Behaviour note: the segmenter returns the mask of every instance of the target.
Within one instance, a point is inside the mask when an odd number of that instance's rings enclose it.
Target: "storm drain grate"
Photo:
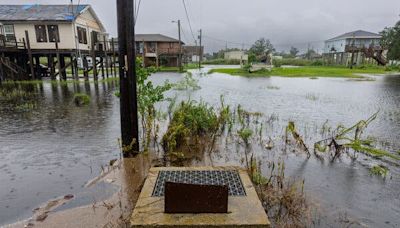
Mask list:
[[[229,196],[247,196],[245,191],[241,180],[239,174],[237,170],[203,170],[184,171],[186,170],[178,171],[163,171],[165,170],[159,172],[155,186],[152,195],[154,197],[159,197],[164,196],[164,190],[166,181],[170,182],[192,184],[217,185],[228,185],[229,191]]]

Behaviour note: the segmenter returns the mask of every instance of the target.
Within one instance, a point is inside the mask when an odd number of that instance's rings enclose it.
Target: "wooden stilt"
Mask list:
[[[35,73],[33,64],[33,60],[31,48],[30,43],[29,34],[27,30],[25,30],[25,37],[26,45],[28,53],[29,60],[29,64],[31,76],[32,79],[35,79]]]
[[[65,65],[65,57],[64,55],[60,55],[59,64],[59,73],[60,79],[65,80],[67,80],[67,76],[65,68],[66,68]]]
[[[114,38],[112,38],[112,49],[113,55],[112,66],[113,76],[115,77],[117,76],[116,67],[116,58],[115,43]]]
[[[53,56],[51,54],[49,55],[48,56],[48,67],[50,70],[50,76],[51,80],[55,80],[56,79],[55,74],[55,65]]]
[[[82,62],[83,60],[84,75],[84,80],[87,81],[89,80],[88,71],[88,67],[89,69],[88,64],[87,58],[88,57],[84,56]]]

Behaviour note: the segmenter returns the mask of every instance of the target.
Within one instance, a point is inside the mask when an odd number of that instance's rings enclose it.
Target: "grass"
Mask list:
[[[203,62],[203,64],[208,65],[240,65],[240,60],[233,60],[217,59],[209,59],[211,60],[207,60]]]
[[[162,66],[157,69],[157,72],[179,72],[183,73],[188,71],[186,70],[197,69],[198,69],[198,64],[194,63],[190,63],[188,64],[187,64],[183,66],[183,70],[181,72],[179,68],[180,67],[170,67]]]
[[[229,68],[225,69],[213,69],[209,71],[209,74],[214,73],[221,73],[240,76],[251,77],[267,77],[271,76],[290,77],[332,77],[355,78],[364,78],[359,74],[384,74],[388,72],[382,67],[369,68],[359,69],[350,69],[345,67],[335,66],[304,66],[306,67],[290,68],[274,68],[270,71],[266,70],[263,70],[251,73],[243,69],[233,69]]]

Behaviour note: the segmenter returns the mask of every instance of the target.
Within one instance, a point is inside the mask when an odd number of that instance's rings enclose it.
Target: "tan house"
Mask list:
[[[235,60],[246,61],[247,63],[248,59],[248,55],[243,51],[228,51],[230,52],[225,52],[224,57],[225,60]]]
[[[25,31],[28,31],[31,49],[35,52],[37,50],[43,51],[55,49],[55,42],[58,41],[58,48],[67,52],[72,50],[89,51],[92,43],[91,34],[94,33],[94,42],[101,41],[106,34],[105,28],[90,5],[43,5],[32,4],[28,5],[0,5],[0,34],[6,42],[10,43],[14,41],[21,42],[25,39]]]
[[[65,80],[67,79],[66,67],[71,67],[74,79],[78,79],[78,64],[84,69],[84,77],[87,78],[89,71],[92,71],[95,78],[97,79],[98,73],[96,69],[98,65],[102,70],[102,75],[104,75],[104,69],[109,63],[109,56],[107,56],[107,50],[110,46],[108,42],[105,28],[90,5],[74,5],[70,4],[60,5],[49,5],[29,4],[27,5],[0,5],[0,73],[2,78],[9,78],[15,80],[46,77],[49,75],[53,80],[58,76]],[[42,56],[47,58],[47,66],[42,66],[43,60],[41,61]],[[69,57],[69,61],[65,60]],[[96,60],[96,64],[92,63]],[[42,70],[47,68],[50,70]]]

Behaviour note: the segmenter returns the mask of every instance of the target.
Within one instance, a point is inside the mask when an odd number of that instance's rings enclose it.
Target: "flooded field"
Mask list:
[[[226,104],[234,107],[240,104],[245,109],[252,112],[259,112],[270,122],[262,129],[264,138],[270,138],[275,146],[270,150],[265,149],[262,143],[252,142],[252,152],[261,164],[262,171],[267,175],[268,171],[267,165],[269,161],[284,160],[286,168],[286,176],[305,178],[305,191],[317,209],[314,219],[314,226],[325,226],[335,224],[378,227],[398,227],[400,223],[400,170],[396,163],[378,160],[359,155],[356,161],[345,155],[331,163],[329,159],[322,161],[313,156],[308,160],[306,154],[286,149],[283,136],[289,121],[293,121],[306,144],[311,148],[316,141],[322,139],[321,130],[327,126],[334,128],[340,124],[350,126],[361,120],[366,119],[378,111],[378,115],[363,134],[373,138],[377,147],[396,155],[400,150],[400,76],[373,76],[374,80],[364,81],[351,81],[335,78],[321,78],[314,80],[307,78],[248,78],[217,74],[208,75],[206,67],[200,72],[193,70],[193,77],[198,80],[199,90],[172,90],[167,93],[168,98],[177,96],[177,100],[198,100],[219,108],[222,95]],[[37,93],[37,105],[30,111],[16,111],[10,108],[10,103],[0,103],[0,180],[2,184],[0,191],[0,226],[30,217],[33,209],[51,199],[70,194],[76,195],[75,199],[60,209],[64,209],[92,203],[111,196],[117,190],[112,186],[107,184],[86,188],[87,181],[99,175],[102,167],[106,167],[111,159],[119,158],[118,138],[120,133],[119,126],[119,102],[114,93],[117,88],[114,82],[103,83],[54,85],[47,83],[34,86]],[[201,155],[185,163],[196,165],[244,165],[241,145],[228,139],[220,142],[217,152]],[[183,75],[172,73],[157,73],[151,77],[157,85],[167,79],[171,82],[177,82],[183,79]],[[73,95],[77,92],[90,94],[92,100],[88,106],[78,107],[73,103]],[[369,167],[375,164],[385,164],[390,170],[386,178],[370,175]],[[168,103],[160,103],[160,109],[166,111]],[[162,158],[162,150],[157,155]]]

